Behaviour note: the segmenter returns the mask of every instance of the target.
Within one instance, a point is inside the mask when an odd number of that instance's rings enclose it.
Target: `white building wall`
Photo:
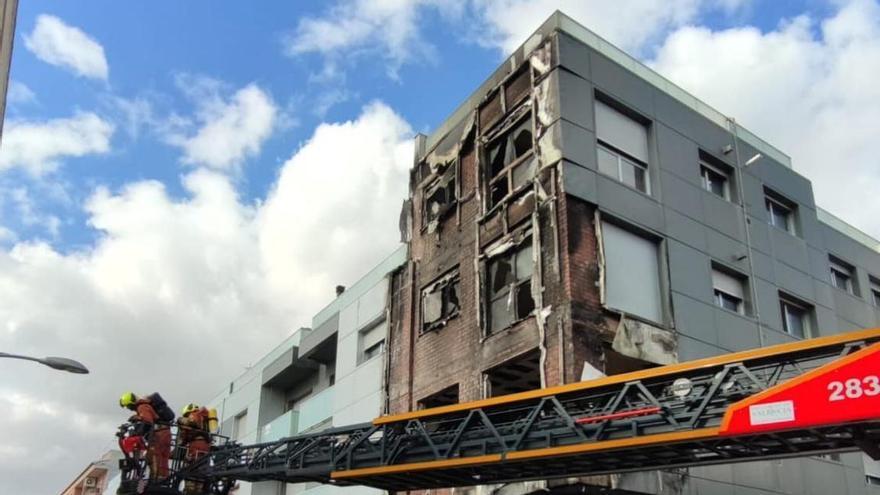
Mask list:
[[[383,384],[385,351],[358,364],[360,351],[359,332],[384,323],[386,316],[386,305],[389,289],[388,274],[407,260],[405,248],[401,247],[312,318],[312,327],[316,328],[339,312],[334,385],[311,396],[331,394],[333,398],[326,409],[328,424],[339,426],[367,422],[382,414],[383,408]],[[273,420],[260,412],[268,404],[261,404],[263,370],[294,345],[299,345],[300,338],[306,330],[297,331],[232,382],[231,392],[228,387],[208,404],[217,409],[221,425],[227,425],[222,433],[229,436],[233,419],[247,409],[247,432],[239,441],[243,443],[258,442],[263,426]],[[297,485],[289,484],[284,487],[275,481],[254,484],[242,483],[237,495],[325,495],[331,492],[352,495],[377,495],[381,490],[363,487],[335,487],[309,483]]]

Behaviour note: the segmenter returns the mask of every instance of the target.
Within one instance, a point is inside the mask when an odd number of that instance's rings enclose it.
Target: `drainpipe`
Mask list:
[[[751,237],[750,230],[750,222],[746,206],[744,187],[744,171],[742,166],[739,145],[738,126],[734,118],[728,117],[727,119],[733,134],[736,169],[737,188],[739,197],[740,209],[744,223],[748,265],[751,276],[751,279],[749,284],[755,321],[759,339],[759,347],[765,347],[765,340],[760,321],[760,314],[757,290],[756,275],[753,262]]]

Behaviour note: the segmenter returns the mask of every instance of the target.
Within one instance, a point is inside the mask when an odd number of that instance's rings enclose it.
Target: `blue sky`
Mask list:
[[[117,124],[110,153],[68,159],[49,180],[63,184],[74,203],[47,201],[39,206],[44,214],[56,214],[63,222],[54,245],[61,249],[89,241],[93,236],[83,224],[86,217],[76,208],[98,183],[115,189],[132,180],[151,179],[161,180],[175,196],[183,193],[178,177],[187,170],[181,167],[178,150],[166,144],[148,128],[140,128],[136,137],[125,129],[126,116],[111,103],[113,98],[148,100],[158,119],[173,113],[189,114],[193,107],[176,82],[181,75],[213,78],[232,89],[255,83],[269,94],[290,121],[262,144],[260,153],[248,159],[245,172],[235,177],[240,195],[251,200],[264,197],[280,166],[321,121],[344,121],[357,115],[364,104],[380,98],[408,120],[416,130],[431,130],[493,69],[501,56],[497,50],[439,35],[425,37],[436,49],[436,56],[404,65],[395,77],[389,77],[384,60],[359,59],[350,65],[350,73],[328,80],[316,80],[324,65],[323,57],[313,54],[291,57],[284,54],[284,37],[294,33],[299,17],[323,13],[325,2],[280,2],[258,11],[246,3],[187,2],[183,4],[168,2],[145,5],[128,5],[108,1],[79,4],[59,2],[24,2],[20,5],[17,37],[10,79],[26,85],[35,94],[35,102],[10,104],[7,118],[35,120],[65,117],[78,110],[96,112]],[[42,61],[25,48],[23,40],[40,14],[51,14],[86,33],[103,45],[110,70],[107,82],[78,76]],[[23,239],[48,236],[42,225],[22,225],[10,214],[2,223]],[[23,173],[14,173],[3,182],[39,190],[40,186]],[[345,99],[322,111],[323,101],[331,101],[343,94]],[[426,23],[439,22],[435,15],[428,14]]]
[[[0,415],[9,420],[0,453],[0,493],[41,494],[56,491],[113,443],[109,436],[122,416],[114,401],[123,390],[160,391],[172,404],[203,401],[331,300],[335,284],[351,284],[398,244],[397,215],[406,192],[414,134],[436,128],[555,8],[562,10],[791,155],[795,170],[812,180],[818,204],[880,238],[880,170],[875,149],[880,127],[880,0],[531,0],[335,0],[328,2],[71,2],[30,0],[20,4],[0,162],[0,349],[36,355],[67,355],[84,361],[92,371],[86,378],[0,361],[0,383]],[[49,449],[33,443],[34,437],[58,439]]]

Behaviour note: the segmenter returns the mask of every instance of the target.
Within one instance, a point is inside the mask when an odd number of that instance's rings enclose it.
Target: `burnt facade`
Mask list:
[[[432,136],[418,136],[408,198],[401,214],[401,232],[409,252],[408,261],[392,275],[385,386],[387,412],[394,413],[479,399],[756,347],[880,324],[880,284],[875,298],[872,289],[880,272],[879,243],[847,231],[849,227],[816,207],[809,181],[792,171],[788,157],[561,14],[557,12],[482,85]],[[776,467],[726,466],[668,473],[596,478],[588,482],[643,493],[724,493],[741,484],[756,493],[808,493],[810,488],[793,479],[821,473],[849,488],[839,493],[863,493],[866,466],[856,454],[836,458],[781,461]]]

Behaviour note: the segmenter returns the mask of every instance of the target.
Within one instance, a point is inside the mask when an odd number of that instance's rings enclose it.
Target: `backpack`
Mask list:
[[[175,412],[169,407],[167,403],[158,392],[146,396],[146,398],[150,401],[151,405],[159,417],[160,421],[168,423],[172,422],[175,418]]]

